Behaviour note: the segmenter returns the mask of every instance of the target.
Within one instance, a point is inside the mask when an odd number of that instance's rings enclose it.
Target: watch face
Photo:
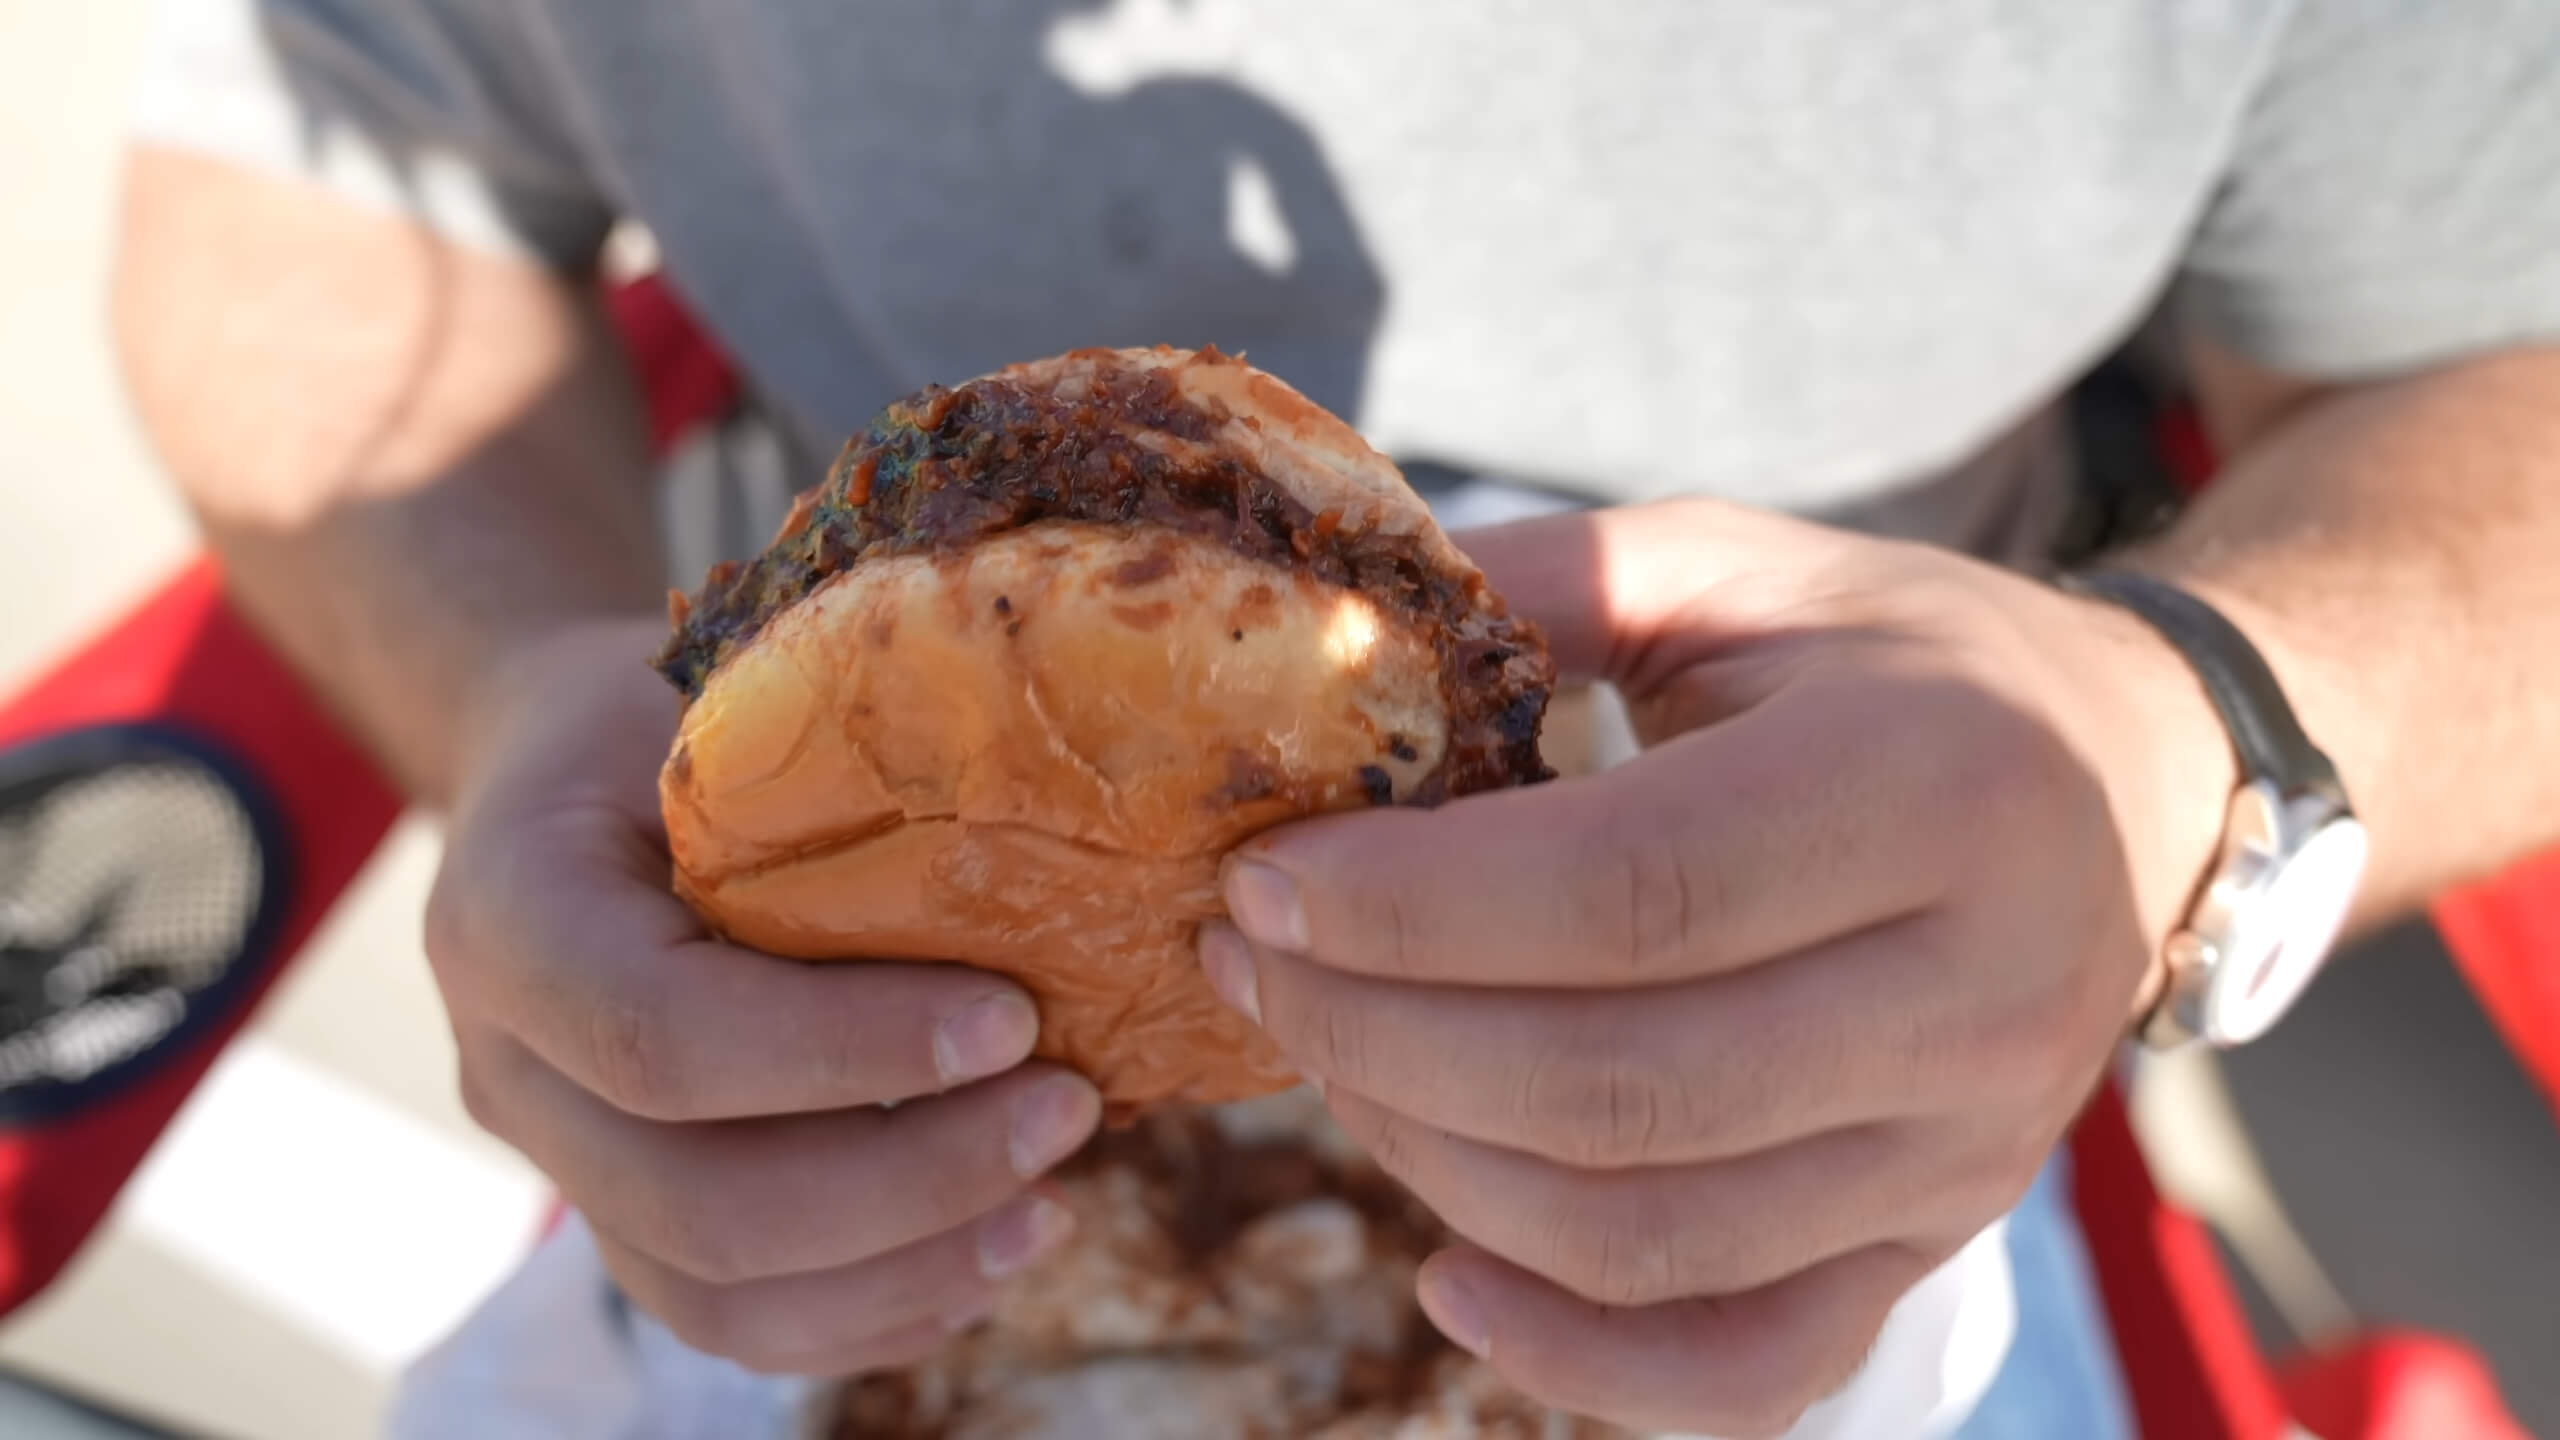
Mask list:
[[[2324,962],[2353,903],[2368,854],[2368,837],[2360,821],[2333,813],[2313,821],[2305,833],[2281,836],[2254,891],[2236,905],[2231,936],[2209,985],[2204,1016],[2206,1037],[2220,1046],[2242,1044],[2265,1033],[2295,1001]]]

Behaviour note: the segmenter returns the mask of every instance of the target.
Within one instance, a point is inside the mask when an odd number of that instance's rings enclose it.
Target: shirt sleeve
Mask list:
[[[591,267],[614,217],[522,41],[492,0],[163,0],[140,77],[131,127],[138,139],[212,155],[258,170],[316,182],[359,204],[408,216],[465,246],[531,257],[563,271]]]
[[[2311,379],[2368,379],[2510,344],[2560,338],[2560,3],[2533,0],[2297,0],[2252,105],[2240,120],[2231,165],[2195,234],[2182,277],[2182,309],[2195,325],[2264,365]]]

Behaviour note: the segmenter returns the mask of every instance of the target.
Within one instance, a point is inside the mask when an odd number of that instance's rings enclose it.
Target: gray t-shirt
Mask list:
[[[1351,418],[1389,453],[1607,502],[1706,492],[2017,557],[2053,522],[2051,399],[2174,292],[2207,330],[2268,364],[2313,377],[2366,377],[2560,329],[2560,5],[2544,0],[1810,0],[1748,5],[1639,0],[1572,6],[1511,0],[196,0],[176,11],[144,99],[146,132],[309,174],[478,242],[582,267],[618,217],[649,227],[675,283],[784,416],[805,474],[886,398],[1079,344],[1214,343],[1252,358]]]

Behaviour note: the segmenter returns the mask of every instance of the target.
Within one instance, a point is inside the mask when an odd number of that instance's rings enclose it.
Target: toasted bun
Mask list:
[[[681,893],[726,936],[783,956],[958,961],[1013,975],[1037,998],[1043,1018],[1039,1052],[1090,1074],[1119,1114],[1165,1099],[1221,1101],[1279,1089],[1293,1077],[1265,1037],[1221,1006],[1200,976],[1191,945],[1198,922],[1219,913],[1218,864],[1232,846],[1276,822],[1423,793],[1451,756],[1448,640],[1430,619],[1207,535],[1161,523],[1054,519],[901,554],[870,550],[773,613],[703,678],[662,774],[662,798]],[[1105,367],[1164,369],[1220,423],[1190,438],[1148,429],[1144,442],[1184,466],[1239,462],[1347,530],[1408,535],[1436,564],[1464,567],[1395,470],[1339,421],[1242,363],[1162,352],[1085,352],[999,375],[1070,396]]]

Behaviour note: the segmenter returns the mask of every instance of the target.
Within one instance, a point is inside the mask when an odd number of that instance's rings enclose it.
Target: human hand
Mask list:
[[[1773,1435],[1854,1374],[1898,1298],[2020,1198],[2159,982],[2152,959],[2210,851],[2233,780],[2227,745],[2196,685],[2169,650],[2131,617],[1960,557],[1698,501],[1517,525],[1465,541],[1516,609],[1543,622],[1564,668],[1615,682],[1650,749],[1599,776],[1460,800],[1435,811],[1380,810],[1313,821],[1261,836],[1230,860],[1225,892],[1236,926],[1203,930],[1209,978],[1319,1083],[1343,1126],[1467,1240],[1425,1266],[1420,1295],[1439,1327],[1539,1400],[1643,1429]]]
[[[654,782],[677,722],[676,698],[644,663],[663,632],[654,623],[598,623],[530,642],[488,686],[471,728],[470,759],[427,917],[427,948],[458,1042],[462,1096],[475,1120],[529,1156],[585,1215],[618,1282],[692,1346],[768,1371],[839,1375],[917,1360],[993,1304],[995,1282],[1065,1237],[1067,1214],[1027,1182],[1080,1145],[1099,1118],[1099,1097],[1082,1078],[1026,1059],[1037,1032],[1031,1001],[1007,981],[972,969],[926,965],[808,966],[721,944],[672,893]]]

